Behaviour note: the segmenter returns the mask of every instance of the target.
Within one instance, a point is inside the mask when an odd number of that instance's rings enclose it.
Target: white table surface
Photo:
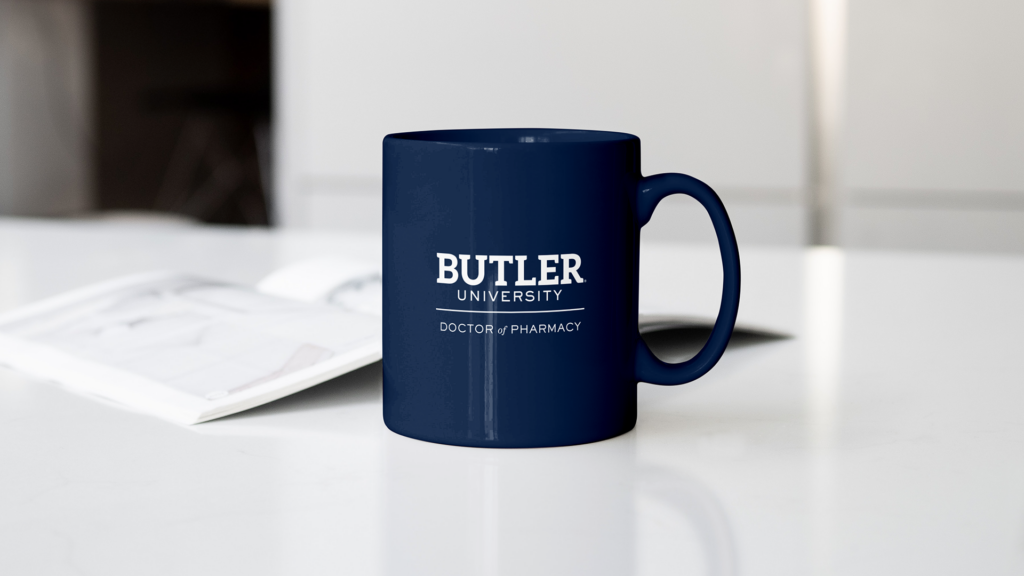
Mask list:
[[[744,285],[741,321],[792,332],[792,340],[740,340],[706,378],[680,388],[639,384],[639,419],[635,431],[605,442],[566,448],[531,450],[470,449],[429,444],[390,434],[381,421],[379,364],[247,413],[187,428],[116,408],[0,368],[0,574],[169,575],[196,574],[473,574],[780,574],[1022,574],[1024,565],[1024,257],[751,248],[743,251]],[[322,254],[345,254],[373,260],[381,254],[376,239],[336,234],[197,228],[150,228],[0,219],[0,310],[123,273],[167,267],[250,284],[283,264]],[[713,315],[721,279],[713,247],[650,245],[644,247],[642,303]]]

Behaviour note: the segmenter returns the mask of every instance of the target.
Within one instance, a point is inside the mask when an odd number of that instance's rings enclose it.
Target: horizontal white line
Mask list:
[[[559,310],[548,310],[526,311],[498,311],[476,310],[464,310],[450,309],[436,308],[437,311],[471,313],[492,314],[496,313],[517,314],[542,313],[554,313],[565,312],[582,311],[586,308],[563,309]]]

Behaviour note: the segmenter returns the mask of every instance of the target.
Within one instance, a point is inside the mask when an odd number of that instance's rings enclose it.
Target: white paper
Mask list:
[[[115,400],[120,403],[182,423],[192,423],[240,411],[294,392],[380,359],[380,318],[350,312],[334,307],[286,300],[243,287],[171,273],[153,273],[114,280],[61,295],[0,316],[0,361],[23,371]]]
[[[326,303],[351,311],[382,316],[382,288],[380,271],[378,267],[365,262],[336,257],[322,257],[299,262],[277,270],[260,281],[256,287],[257,291],[299,301]]]

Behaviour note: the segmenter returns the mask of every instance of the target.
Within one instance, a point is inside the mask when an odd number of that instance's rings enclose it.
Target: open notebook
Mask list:
[[[335,278],[332,289],[322,294],[312,294],[302,280],[310,275],[308,263],[296,273],[275,273],[256,289],[172,272],[154,272],[120,278],[68,292],[0,315],[0,364],[147,413],[182,424],[193,424],[242,411],[293,393],[381,359],[380,277],[376,269],[359,263],[322,261],[313,263],[323,270],[312,278],[321,284]],[[275,294],[289,288],[295,292],[290,299]]]
[[[153,415],[185,425],[202,422],[258,406],[375,362],[381,358],[381,277],[376,266],[345,259],[320,257],[279,269],[251,288],[172,272],[156,272],[129,276],[74,290],[0,315],[0,364]],[[710,319],[665,314],[641,315],[640,332],[680,327],[710,325]]]

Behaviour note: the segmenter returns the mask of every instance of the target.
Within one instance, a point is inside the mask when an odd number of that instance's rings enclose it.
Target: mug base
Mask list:
[[[635,428],[635,420],[628,426],[610,433],[586,435],[576,435],[550,439],[488,440],[468,438],[460,438],[442,437],[405,430],[392,425],[385,420],[385,426],[392,432],[405,437],[430,443],[464,447],[510,449],[539,448],[548,448],[563,447],[587,444],[603,441],[620,436],[631,431]]]

